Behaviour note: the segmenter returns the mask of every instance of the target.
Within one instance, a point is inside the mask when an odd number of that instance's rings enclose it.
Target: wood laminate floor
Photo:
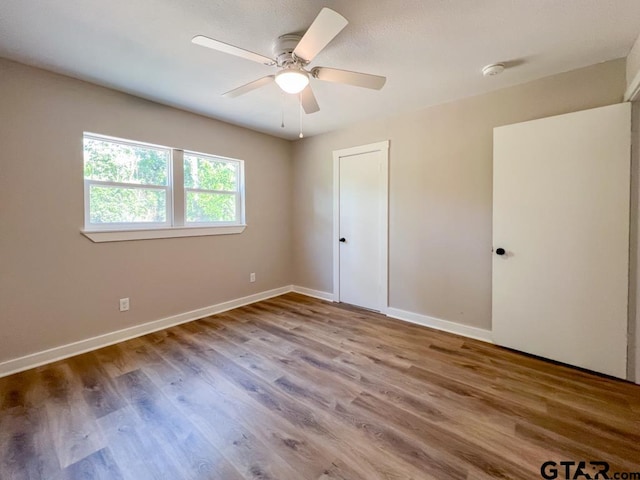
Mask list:
[[[286,295],[149,335],[15,375],[0,380],[0,479],[31,479],[223,479],[297,480],[364,479],[538,479],[545,461],[606,461],[614,472],[640,472],[640,387],[520,354],[488,344],[416,326],[348,306],[336,305],[295,294]],[[562,466],[558,478],[566,478]]]

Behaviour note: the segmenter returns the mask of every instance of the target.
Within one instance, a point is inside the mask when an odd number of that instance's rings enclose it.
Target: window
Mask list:
[[[161,237],[240,233],[244,228],[243,161],[210,155],[86,133],[83,138],[84,155],[85,235],[95,241],[106,241]],[[112,232],[129,232],[122,235],[113,235]],[[137,231],[146,233],[132,234]]]
[[[187,224],[213,223],[217,222],[233,224],[240,215],[241,202],[239,185],[240,163],[236,161],[222,160],[213,156],[184,152],[184,180],[186,213],[185,220]]]
[[[85,212],[85,228],[101,229],[105,228],[162,227],[170,226],[171,197],[170,174],[169,170],[171,149],[145,145],[118,140],[85,135],[84,140]]]

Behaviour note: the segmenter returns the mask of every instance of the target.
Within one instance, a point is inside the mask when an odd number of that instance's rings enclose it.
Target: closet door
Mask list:
[[[493,280],[493,338],[497,344],[621,378],[626,378],[629,245],[630,158],[630,104],[625,103],[502,127],[494,129]]]

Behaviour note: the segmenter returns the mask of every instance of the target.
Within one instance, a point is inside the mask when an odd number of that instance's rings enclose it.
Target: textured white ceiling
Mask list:
[[[283,97],[275,84],[234,99],[221,98],[221,93],[275,71],[271,68],[190,44],[191,37],[199,33],[270,57],[273,41],[281,34],[305,31],[324,5],[344,15],[350,23],[311,64],[386,75],[389,80],[381,92],[311,80],[322,111],[303,117],[305,136],[331,131],[362,119],[390,115],[477,94],[627,55],[640,30],[640,0],[246,0],[1,0],[0,5],[0,56],[40,67],[285,138],[298,137],[298,110],[295,96]],[[498,77],[484,78],[479,72],[484,65],[501,61],[514,66]],[[280,128],[283,107],[286,127]]]

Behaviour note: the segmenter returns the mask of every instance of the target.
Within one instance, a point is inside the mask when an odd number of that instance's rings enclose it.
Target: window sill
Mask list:
[[[245,229],[247,225],[234,225],[232,226],[200,227],[182,227],[151,229],[127,230],[112,230],[90,231],[82,230],[81,233],[95,243],[125,241],[186,237],[218,235],[241,234]]]

